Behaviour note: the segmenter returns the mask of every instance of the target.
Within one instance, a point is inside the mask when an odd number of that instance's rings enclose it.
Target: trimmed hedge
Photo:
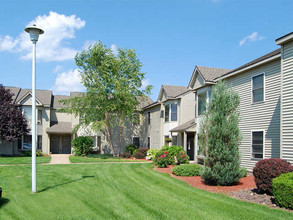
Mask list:
[[[272,195],[273,193],[273,185],[272,183],[274,178],[278,177],[282,174],[291,172],[293,171],[293,167],[290,163],[283,159],[276,159],[272,158],[274,159],[266,159],[259,161],[256,165],[253,170],[253,174],[255,178],[255,182],[258,189],[260,193],[266,193]]]
[[[178,176],[200,176],[200,172],[201,166],[196,164],[182,164],[184,165],[176,166],[172,169],[172,173]]]
[[[273,180],[273,191],[275,198],[276,203],[280,206],[283,207],[293,209],[293,172],[289,172],[291,173],[283,174]]]
[[[76,156],[85,156],[89,154],[93,149],[93,139],[89,138],[91,137],[83,136],[82,136],[75,138],[72,142],[73,147],[73,151]]]

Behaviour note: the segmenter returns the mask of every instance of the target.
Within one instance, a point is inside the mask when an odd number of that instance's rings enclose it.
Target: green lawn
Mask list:
[[[143,162],[140,160],[135,160],[125,159],[117,157],[113,157],[108,155],[93,154],[91,155],[86,156],[88,157],[74,156],[70,156],[70,159],[71,163],[85,163],[90,162],[88,163],[99,162]]]
[[[32,158],[30,157],[0,157],[0,164],[31,164],[31,162]],[[37,158],[37,163],[49,163],[51,159],[51,157],[44,157],[40,156],[38,157]]]
[[[281,210],[275,210],[259,205],[241,201],[218,194],[214,194],[197,189],[184,182],[171,177],[167,174],[163,174],[152,170],[152,164],[106,164],[38,165],[38,194],[31,194],[31,166],[0,167],[0,186],[4,189],[3,197],[0,201],[0,219],[214,219],[293,219],[293,213]]]

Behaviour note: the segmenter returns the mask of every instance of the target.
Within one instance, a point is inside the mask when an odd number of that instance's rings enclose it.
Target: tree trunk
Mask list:
[[[123,130],[123,125],[121,125],[120,128],[120,140],[118,152],[118,157],[120,155],[121,151],[122,144]]]
[[[115,155],[115,153],[113,145],[111,130],[109,122],[109,118],[108,118],[107,114],[105,115],[106,121],[106,128],[109,139],[110,145],[113,155],[114,157]]]

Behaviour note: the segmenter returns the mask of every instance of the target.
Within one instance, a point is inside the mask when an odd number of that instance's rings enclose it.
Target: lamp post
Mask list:
[[[37,188],[36,165],[36,44],[38,40],[40,34],[42,34],[45,32],[41,29],[36,27],[36,25],[35,25],[25,28],[25,32],[29,33],[31,41],[32,41],[33,45],[33,50],[32,71],[32,192],[35,193],[37,192]]]

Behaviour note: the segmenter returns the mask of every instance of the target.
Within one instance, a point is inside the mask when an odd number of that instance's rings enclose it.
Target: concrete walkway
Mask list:
[[[51,154],[51,160],[49,164],[71,164],[70,159],[69,161],[69,157],[72,155],[68,154]]]

